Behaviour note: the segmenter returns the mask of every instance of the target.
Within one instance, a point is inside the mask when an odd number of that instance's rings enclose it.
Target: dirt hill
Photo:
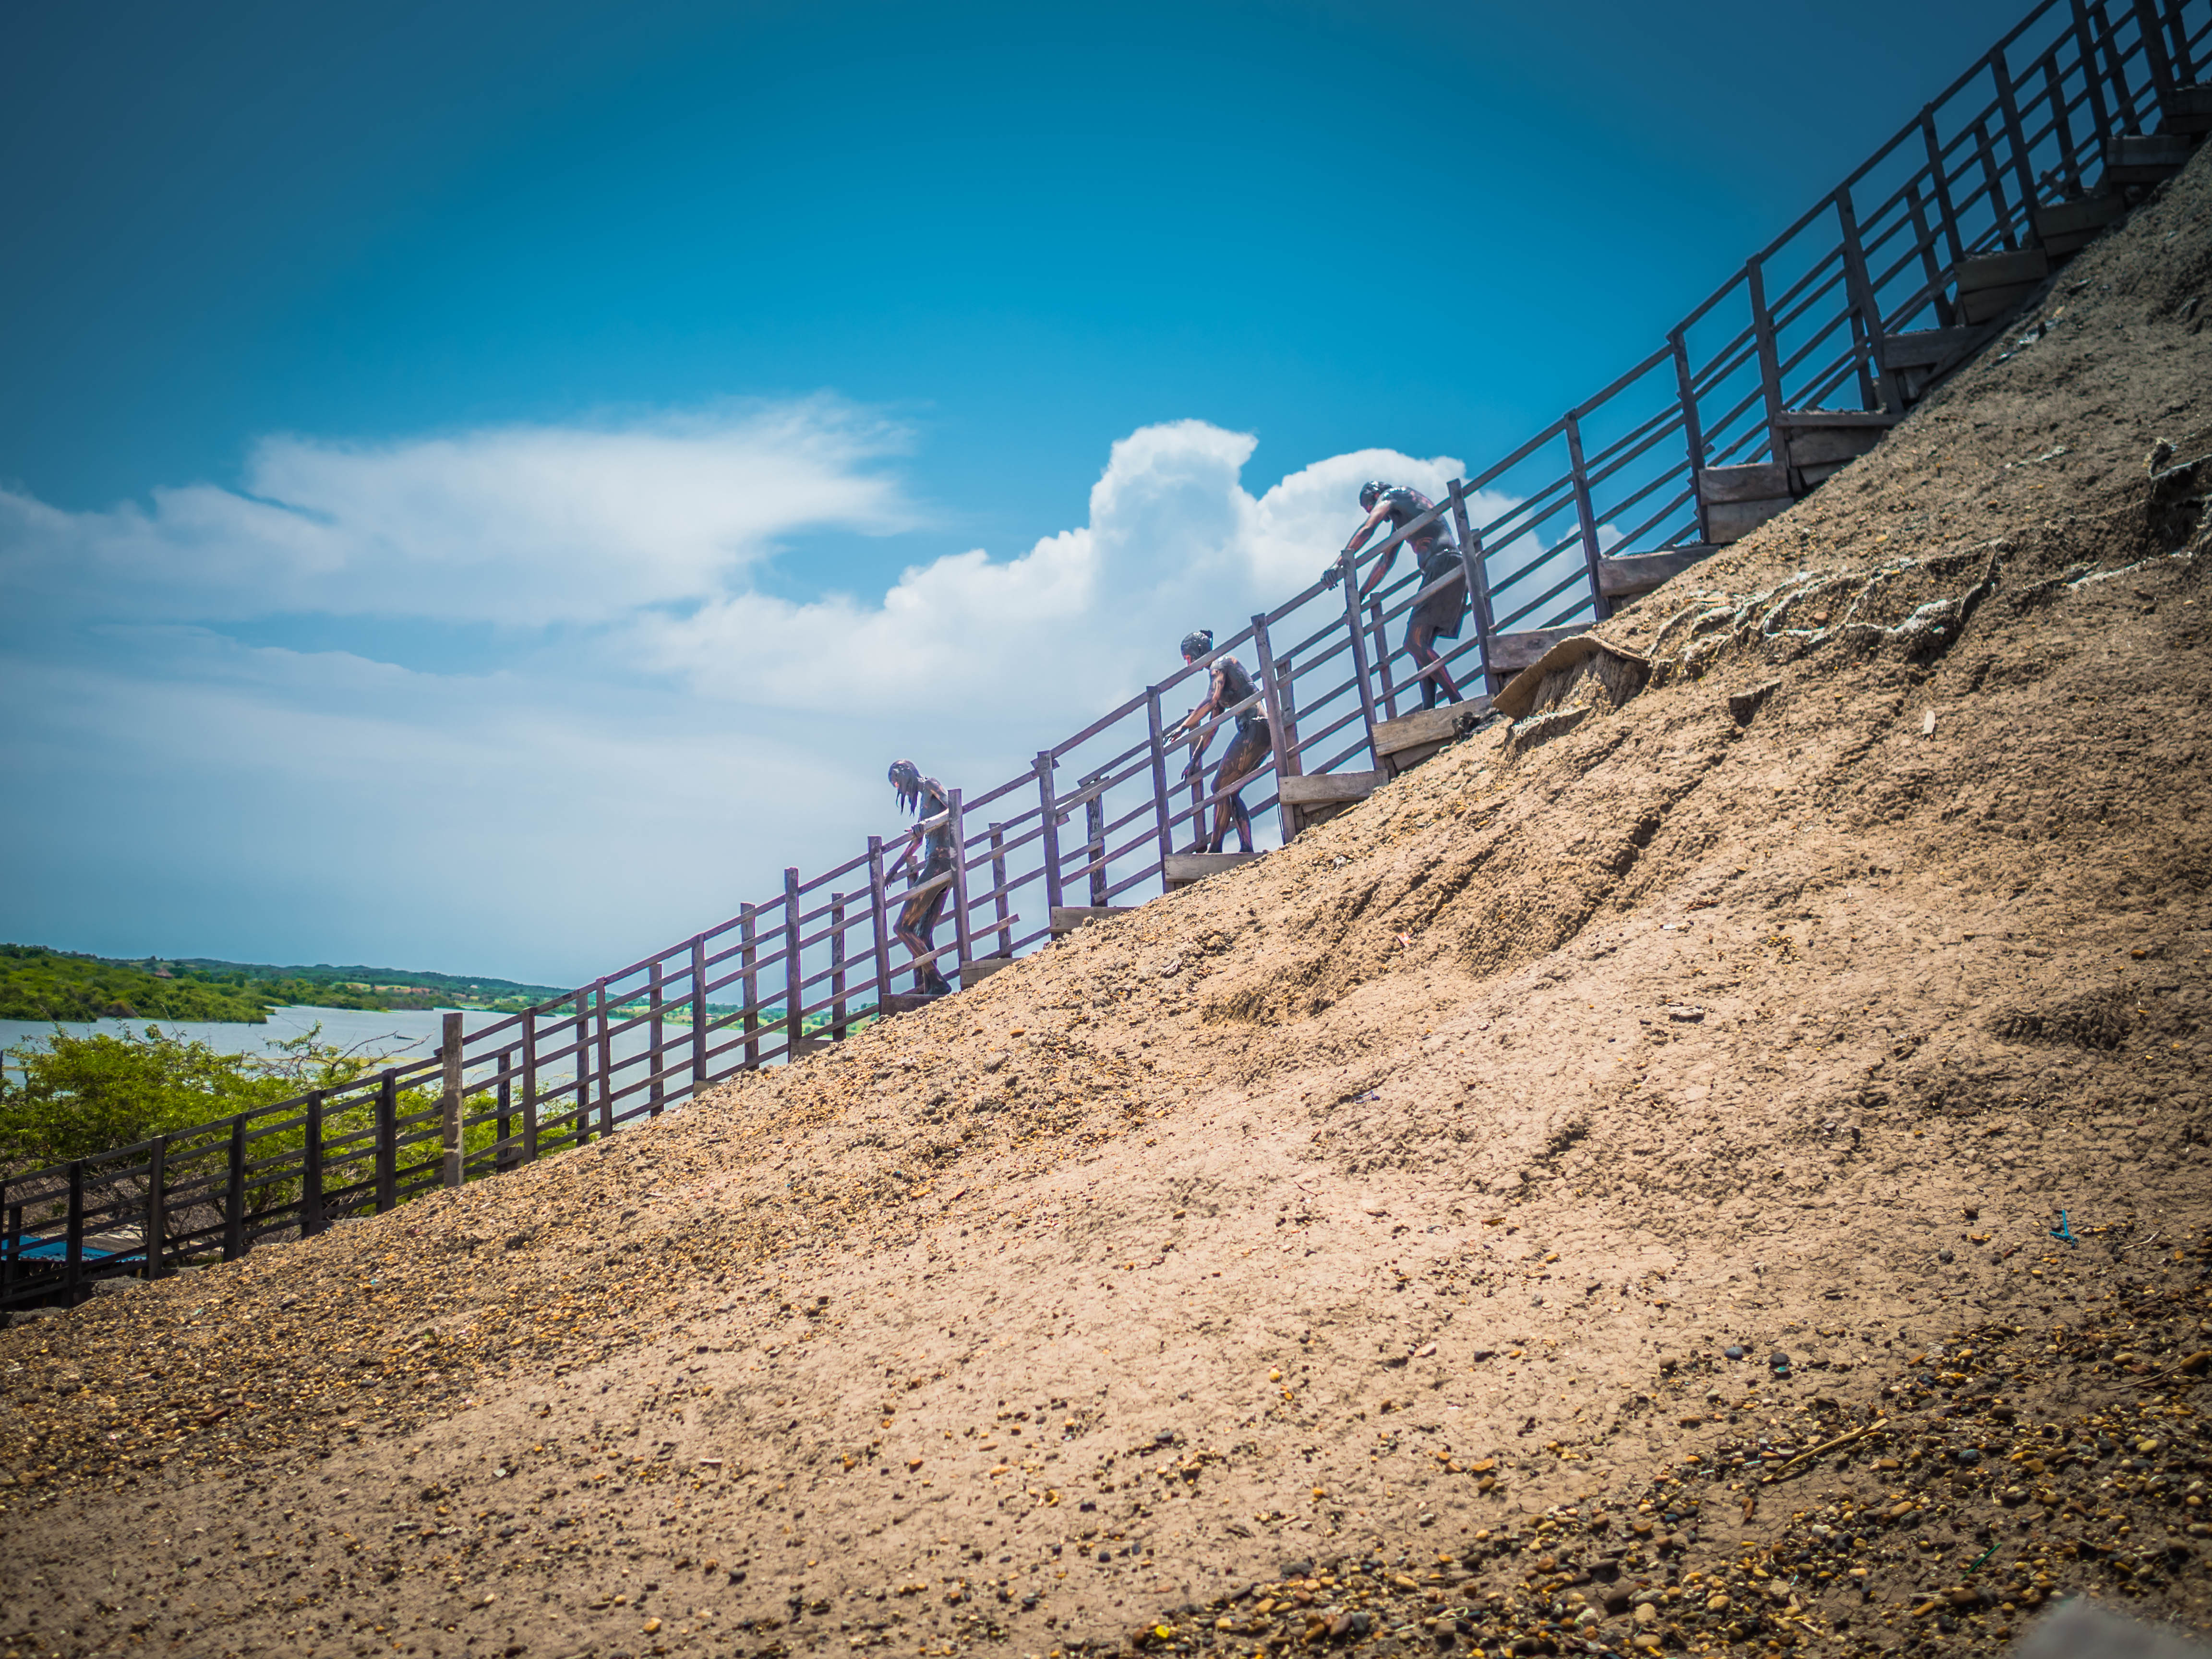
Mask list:
[[[2212,478],[2212,158],[2204,158],[2070,267],[2005,343],[1812,501],[1606,626],[1623,656],[1552,687],[1530,722],[1476,734],[1286,851],[1055,945],[972,992],[605,1143],[389,1215],[2,1332],[0,1653],[628,1654],[1163,1650],[1986,1652],[2066,1592],[2208,1625],[2208,653],[2202,499]]]

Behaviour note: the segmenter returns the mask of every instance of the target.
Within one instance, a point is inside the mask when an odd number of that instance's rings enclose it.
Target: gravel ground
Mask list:
[[[2208,1194],[2208,673],[2202,500],[2212,479],[2212,171],[2206,159],[2068,269],[2008,344],[1793,514],[1607,624],[1607,637],[1656,661],[1649,690],[1532,734],[1478,733],[1281,853],[1067,939],[960,997],[532,1169],[0,1332],[0,1655],[587,1655],[1172,1651],[1917,1653],[1993,1651],[2051,1597],[2081,1592],[2206,1627]]]

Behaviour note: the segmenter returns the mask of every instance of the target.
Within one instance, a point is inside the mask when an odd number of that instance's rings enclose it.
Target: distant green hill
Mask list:
[[[532,986],[503,980],[356,966],[282,967],[204,959],[110,959],[40,946],[0,944],[0,1019],[80,1021],[105,1017],[264,1024],[269,1007],[301,1005],[377,1011],[464,1007],[516,1009],[559,995],[565,988]]]

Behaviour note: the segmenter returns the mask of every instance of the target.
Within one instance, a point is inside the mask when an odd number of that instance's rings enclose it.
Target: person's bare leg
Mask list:
[[[1445,702],[1455,703],[1462,700],[1461,690],[1440,656],[1433,648],[1434,629],[1424,623],[1409,629],[1406,647],[1423,677],[1424,708],[1433,708],[1440,697]]]
[[[1248,744],[1242,737],[1225,757],[1212,781],[1212,791],[1218,798],[1210,850],[1219,853],[1231,823],[1237,828],[1241,851],[1247,853],[1253,851],[1249,811],[1235,788],[1258,770],[1264,750],[1257,743]]]

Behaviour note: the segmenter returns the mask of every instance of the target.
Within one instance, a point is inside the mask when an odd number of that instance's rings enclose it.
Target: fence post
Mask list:
[[[1060,908],[1064,904],[1058,834],[1059,815],[1052,775],[1055,762],[1050,749],[1038,751],[1033,764],[1038,780],[1042,812],[1042,830],[1047,903],[1049,909]]]
[[[1292,659],[1284,657],[1274,663],[1279,701],[1283,713],[1286,747],[1303,775],[1303,743],[1299,735],[1296,688],[1296,670]]]
[[[963,971],[973,955],[967,878],[967,861],[962,791],[957,787],[949,791],[947,810],[953,855],[951,900],[954,907],[955,948],[957,964]],[[961,989],[968,988],[963,976]]]
[[[2172,110],[2175,80],[2162,33],[2162,25],[2153,0],[2135,0],[2133,8],[2150,70],[2153,92],[2162,115]]]
[[[834,1040],[841,1040],[847,1036],[847,969],[845,894],[833,891],[830,896],[830,990],[832,1000],[830,1031]]]
[[[1173,809],[1170,796],[1166,769],[1164,724],[1159,688],[1148,687],[1147,712],[1158,850],[1163,865],[1173,851],[1172,836]]]
[[[510,1144],[513,1134],[513,1066],[511,1057],[503,1046],[497,1054],[495,1089],[497,1146],[495,1154],[494,1169],[502,1172],[515,1166],[520,1158]]]
[[[246,1249],[245,1224],[246,1144],[245,1115],[232,1118],[226,1183],[225,1229],[222,1259],[229,1261],[242,1256]]]
[[[1939,218],[1939,227],[1945,234],[1953,269],[1964,260],[1965,254],[1957,217],[1949,187],[1949,175],[1935,120],[1933,106],[1923,106],[1920,118],[1923,143],[1929,161],[1931,186]]]
[[[757,918],[756,906],[745,902],[740,911],[742,1024],[744,1037],[744,1065],[747,1069],[757,1069],[760,1058],[760,1019],[757,975]]]
[[[159,1278],[166,1231],[166,1157],[167,1137],[155,1138],[149,1154],[149,1183],[144,1227],[147,1265],[146,1277],[149,1281]]]
[[[575,1010],[574,1032],[574,1098],[573,1145],[583,1146],[590,1141],[589,1106],[590,1068],[589,1052],[591,1032],[588,988],[580,988],[574,994]]]
[[[1759,261],[1753,259],[1746,268],[1764,401],[1766,409],[1771,460],[1778,465],[1786,465],[1786,445],[1782,422],[1783,404],[1778,353],[1775,331],[1765,295],[1763,273]]]
[[[1926,290],[1940,327],[1948,328],[1953,325],[1954,315],[1945,289],[1943,269],[1935,252],[1935,235],[1929,228],[1917,185],[1908,185],[1906,195],[1909,210],[1913,222],[1916,241],[1921,258]]]
[[[649,1116],[659,1117],[664,1109],[663,1050],[665,1045],[664,977],[660,963],[657,959],[649,968],[649,1030],[650,1035],[648,1097]]]
[[[880,836],[871,836],[868,840],[872,945],[876,996],[875,1012],[878,1019],[885,1014],[890,990],[889,925],[883,840]]]
[[[1006,890],[1006,871],[1003,823],[992,823],[989,827],[992,876],[997,934],[995,955],[1011,958],[1012,946],[1010,899]]]
[[[785,1012],[783,1019],[787,1061],[799,1058],[798,1045],[803,1033],[804,975],[801,961],[799,873],[797,867],[784,868],[784,899]]]
[[[305,1136],[302,1151],[302,1183],[300,1229],[302,1238],[316,1236],[325,1230],[323,1139],[325,1091],[311,1091],[306,1103]]]
[[[1106,844],[1105,817],[1103,799],[1103,775],[1100,775],[1086,781],[1085,811],[1085,858],[1089,869],[1090,903],[1096,908],[1106,906],[1108,883],[1105,868]]]
[[[1977,151],[1989,199],[1989,205],[2006,250],[2014,250],[2018,243],[2013,228],[2010,206],[2005,199],[2002,172],[1995,154],[1996,147],[1989,133],[1985,121],[1977,121],[1973,129]]]
[[[600,1131],[603,1136],[613,1133],[611,1042],[607,981],[602,978],[594,982]]]
[[[708,1012],[707,996],[707,957],[705,938],[703,934],[695,936],[690,943],[692,1082],[694,1092],[704,1087],[708,1077]]]
[[[1378,769],[1381,763],[1376,743],[1376,707],[1369,673],[1358,589],[1357,558],[1348,549],[1340,554],[1340,580],[1345,588],[1346,619],[1370,758],[1370,769]]]
[[[65,1253],[64,1297],[68,1305],[75,1306],[82,1283],[84,1227],[84,1202],[82,1160],[72,1160],[68,1166],[68,1188]]]
[[[7,1206],[4,1255],[0,1255],[0,1303],[4,1303],[12,1294],[18,1275],[21,1255],[24,1206],[21,1202]]]
[[[2032,210],[2038,196],[2029,147],[2019,111],[2014,84],[2003,50],[2001,46],[1991,50],[1990,61],[2007,136],[2013,155],[2015,180],[2020,189],[2024,234],[2033,239]]]
[[[2142,125],[2140,107],[2129,82],[2124,54],[2119,43],[2117,28],[2105,11],[2104,0],[2096,0],[2096,17],[2101,27],[2099,37],[2112,87],[2113,106],[2124,130],[2140,130]]]
[[[442,1085],[441,1101],[441,1127],[442,1147],[442,1184],[448,1188],[459,1188],[463,1180],[462,1103],[463,1099],[463,1014],[449,1012],[442,1016],[440,1057],[442,1063]]]
[[[2062,161],[2057,172],[2063,176],[2062,191],[2069,198],[2078,198],[2082,192],[2082,173],[2079,154],[2074,138],[2061,72],[2055,49],[2045,60],[2045,95],[2051,106],[2053,126],[2061,148]]]
[[[2171,45],[2174,60],[2171,70],[2176,88],[2197,84],[2198,77],[2191,54],[2191,45],[2185,13],[2187,0],[2166,0],[2165,9],[2166,21],[2171,31]],[[2208,50],[2212,50],[2212,42],[2208,42]]]
[[[1373,639],[1372,650],[1376,672],[1381,682],[1382,692],[1381,706],[1385,720],[1395,720],[1397,716],[1390,652],[1383,621],[1383,607],[1381,599],[1370,601],[1369,614]]]
[[[535,1021],[538,1011],[533,1007],[525,1011],[522,1027],[522,1162],[534,1162],[538,1156],[538,1081]]]
[[[2113,131],[2102,84],[2096,65],[2096,40],[2090,25],[2086,0],[2069,0],[2076,44],[2093,121],[2094,141],[2092,148],[2100,153],[2104,141]]]
[[[1279,831],[1281,840],[1286,846],[1297,832],[1295,809],[1281,799],[1284,780],[1298,775],[1300,763],[1287,730],[1265,612],[1253,615],[1251,621],[1263,708],[1268,730],[1272,759],[1277,778]]]
[[[374,1150],[375,1167],[375,1211],[380,1213],[390,1211],[397,1203],[397,1069],[386,1068],[380,1075],[375,1115]]]
[[[1878,345],[1885,327],[1866,262],[1854,205],[1848,186],[1838,188],[1834,198],[1842,234],[1846,278],[1850,290],[1853,310],[1863,324],[1882,405],[1894,415],[1902,413],[1902,397],[1884,362]]]
[[[1562,419],[1569,452],[1572,489],[1590,587],[1594,616],[1600,621],[1610,616],[1611,607],[1602,591],[1601,560],[1577,416],[1571,410]],[[1781,428],[1778,419],[1773,428],[1778,459],[1786,462],[1786,452],[1782,448]]]
[[[1479,661],[1486,695],[1493,692],[1492,657],[1492,612],[1486,580],[1486,561],[1478,532],[1467,508],[1463,480],[1454,478],[1448,487],[1470,612],[1475,627]]]

